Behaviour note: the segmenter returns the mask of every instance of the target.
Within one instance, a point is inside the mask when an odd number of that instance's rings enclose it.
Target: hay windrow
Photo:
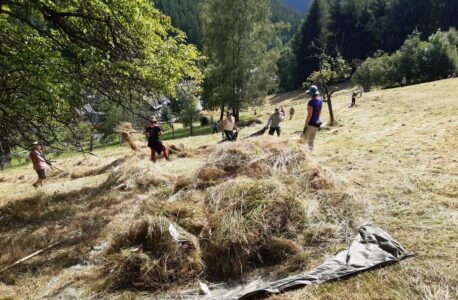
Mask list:
[[[209,155],[205,164],[201,169],[198,176],[206,181],[217,180],[222,177],[245,175],[254,178],[260,178],[277,174],[291,174],[298,171],[310,163],[309,155],[306,150],[296,144],[280,139],[277,140],[262,138],[251,139],[253,140],[220,145]],[[214,174],[215,177],[210,176]]]
[[[163,174],[160,167],[156,164],[152,163],[147,155],[139,154],[134,154],[136,155],[129,156],[125,159],[124,163],[113,169],[113,170],[107,180],[107,184],[114,186],[118,189],[144,191],[156,187],[162,184],[166,184],[170,181],[169,177]]]

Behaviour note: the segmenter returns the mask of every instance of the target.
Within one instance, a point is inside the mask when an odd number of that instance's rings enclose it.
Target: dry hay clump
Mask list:
[[[163,217],[144,217],[132,225],[128,230],[115,236],[107,253],[103,271],[106,277],[105,286],[110,290],[132,288],[144,290],[163,290],[180,283],[192,281],[200,275],[204,268],[201,258],[201,252],[197,239],[188,233],[178,225]]]
[[[113,170],[108,178],[106,183],[118,189],[127,190],[137,189],[142,190],[148,190],[149,188],[158,186],[162,184],[166,184],[169,180],[161,171],[160,167],[156,164],[152,163],[148,155],[140,154],[136,154],[126,157],[122,164],[115,168]]]
[[[167,146],[168,152],[171,155],[173,155],[180,158],[194,157],[196,154],[197,153],[193,150],[185,147],[184,144],[180,144],[177,146],[172,144],[172,145]]]
[[[321,259],[323,254],[351,238],[366,206],[354,195],[348,193],[331,172],[319,168],[309,157],[307,152],[299,146],[280,140],[270,140],[266,144],[262,138],[249,141],[224,145],[215,149],[196,177],[180,177],[170,180],[161,175],[161,170],[144,158],[136,155],[114,170],[111,180],[117,184],[132,187],[147,187],[153,177],[156,185],[166,181],[166,189],[159,188],[155,190],[167,190],[166,194],[155,194],[142,203],[141,213],[152,216],[135,223],[127,232],[115,238],[109,255],[106,276],[113,280],[111,288],[130,287],[153,290],[168,289],[172,283],[190,283],[201,277],[223,281],[229,277],[239,277],[257,268],[293,263],[298,268],[307,264],[307,259]],[[162,253],[151,251],[151,240],[158,248],[157,236],[170,237],[170,223],[185,239],[187,244],[186,251],[180,246],[160,248]]]
[[[128,143],[132,150],[136,151],[140,151],[141,147],[139,146],[137,141],[133,135],[135,133],[140,133],[140,131],[134,129],[131,123],[127,122],[122,122],[118,124],[114,130],[116,132],[120,134],[123,140],[124,141]]]
[[[279,182],[270,179],[262,180],[256,180],[244,177],[240,177],[219,186],[212,188],[208,195],[207,202],[209,212],[208,217],[209,226],[206,230],[203,243],[203,254],[211,275],[218,277],[236,276],[241,275],[257,266],[266,265],[280,262],[288,256],[299,253],[303,249],[294,238],[307,226],[306,211],[297,198],[293,197]]]
[[[364,208],[361,202],[351,194],[341,192],[319,191],[308,191],[306,186],[297,185],[297,182],[286,183],[274,178],[258,179],[238,177],[220,185],[210,188],[206,200],[208,225],[203,234],[202,243],[204,260],[208,267],[209,274],[221,278],[229,276],[238,276],[256,267],[280,263],[293,255],[301,253],[304,247],[319,246],[323,249],[326,244],[345,241],[358,224],[358,218]]]
[[[278,139],[273,139],[260,137],[254,139],[233,143],[221,145],[209,155],[205,164],[199,171],[197,177],[204,181],[218,181],[226,177],[247,176],[253,178],[264,178],[268,176],[281,175],[279,176],[291,175],[306,177],[307,185],[314,189],[330,189],[335,188],[337,182],[329,173],[314,165],[306,148],[296,143],[292,143],[286,140]]]
[[[232,143],[222,144],[208,156],[206,163],[201,170],[199,177],[203,176],[202,173],[208,175],[208,169],[213,170],[209,173],[221,174],[226,174],[223,176],[235,176],[244,175],[255,178],[259,178],[280,173],[287,173],[298,169],[302,166],[308,164],[309,156],[307,152],[299,146],[280,139],[268,139],[263,137],[250,140]],[[220,170],[220,173],[216,172],[216,169]]]

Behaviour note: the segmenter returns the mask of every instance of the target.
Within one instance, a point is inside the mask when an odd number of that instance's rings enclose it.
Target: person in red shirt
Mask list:
[[[149,122],[145,129],[145,134],[148,140],[148,147],[151,148],[151,160],[156,163],[156,153],[160,155],[163,154],[163,156],[166,160],[170,160],[168,155],[167,148],[165,147],[159,137],[163,134],[161,127],[157,123],[156,117],[152,116],[149,118]]]
[[[47,165],[45,160],[42,155],[41,150],[41,145],[37,142],[36,142],[31,145],[29,156],[30,160],[31,159],[33,167],[36,172],[38,176],[38,177],[37,181],[33,184],[33,187],[37,188],[39,186],[43,186],[43,183],[46,178],[46,171]]]

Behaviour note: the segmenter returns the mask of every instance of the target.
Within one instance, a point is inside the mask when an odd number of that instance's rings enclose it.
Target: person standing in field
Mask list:
[[[46,161],[42,155],[41,150],[41,146],[38,142],[34,142],[31,146],[29,157],[32,162],[33,167],[36,172],[38,176],[38,177],[37,181],[33,184],[33,187],[37,188],[39,186],[43,186],[43,183],[46,178],[46,171],[47,165]]]
[[[148,140],[148,146],[151,150],[151,161],[156,162],[156,153],[160,155],[163,154],[163,156],[166,160],[170,160],[168,155],[167,148],[165,147],[160,139],[160,137],[163,133],[162,129],[158,124],[155,116],[150,116],[148,125],[145,128],[145,134]]]
[[[288,120],[292,120],[293,117],[295,113],[295,111],[294,107],[291,107],[289,112],[290,114],[290,119]]]
[[[312,151],[314,147],[314,143],[317,131],[321,127],[322,123],[320,117],[322,109],[323,101],[318,97],[320,94],[317,87],[313,85],[305,92],[312,97],[308,103],[307,112],[307,116],[305,121],[305,125],[303,133],[305,142],[307,143],[310,150]]]
[[[233,141],[234,139],[234,129],[237,129],[236,123],[234,118],[231,112],[227,112],[226,117],[222,124],[222,129],[225,136],[228,141]]]
[[[269,128],[270,125],[269,134],[269,135],[273,136],[276,131],[278,137],[279,135],[280,137],[281,131],[280,123],[284,120],[284,115],[281,111],[280,108],[275,108],[275,110],[273,114],[269,117],[267,124],[265,127],[265,128]]]
[[[358,94],[357,90],[356,92],[355,90],[352,94],[352,99],[350,108],[351,107],[356,107],[356,98]]]

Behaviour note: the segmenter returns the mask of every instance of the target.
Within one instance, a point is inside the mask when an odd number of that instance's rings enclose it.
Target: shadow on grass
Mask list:
[[[0,281],[12,284],[17,280],[18,274],[50,271],[54,272],[81,262],[81,258],[87,253],[100,237],[103,230],[116,214],[112,211],[118,211],[123,208],[113,209],[113,205],[120,207],[123,197],[110,191],[110,186],[104,183],[97,187],[86,188],[76,191],[53,195],[40,194],[24,199],[19,199],[0,208],[0,250],[0,269],[28,255],[59,241],[65,242],[9,270],[0,275]]]

